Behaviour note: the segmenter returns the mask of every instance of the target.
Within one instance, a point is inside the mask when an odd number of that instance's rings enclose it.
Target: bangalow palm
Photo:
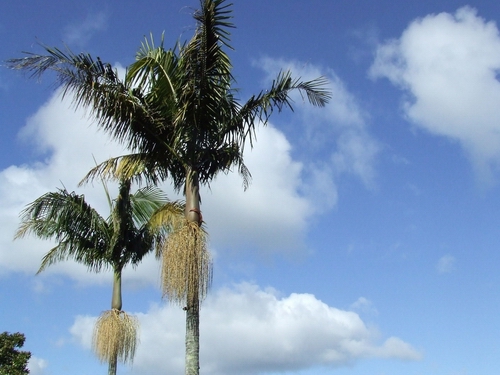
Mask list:
[[[75,54],[69,51],[46,47],[47,55],[34,55],[9,61],[10,67],[30,71],[36,77],[48,70],[55,71],[64,92],[74,94],[74,106],[89,108],[100,126],[131,149],[131,154],[106,161],[93,170],[87,178],[120,173],[130,177],[139,175],[152,183],[171,178],[176,189],[184,192],[186,201],[185,212],[186,223],[181,232],[192,238],[179,247],[167,242],[164,251],[164,293],[171,300],[184,306],[186,313],[186,375],[199,374],[199,312],[200,302],[206,294],[211,280],[210,258],[207,253],[204,232],[196,229],[203,221],[200,209],[200,186],[209,184],[220,172],[227,173],[236,168],[243,178],[244,186],[247,187],[251,176],[243,161],[243,148],[248,141],[252,146],[258,124],[266,125],[274,110],[292,109],[291,92],[298,91],[313,105],[323,107],[330,98],[326,79],[322,77],[311,81],[294,80],[290,71],[280,72],[268,89],[250,97],[242,104],[236,97],[230,59],[225,50],[230,49],[231,5],[224,0],[200,0],[200,8],[193,15],[197,25],[193,37],[186,43],[177,43],[175,48],[165,50],[163,39],[157,47],[152,39],[144,41],[136,56],[136,61],[128,69],[125,78],[121,80],[111,66],[86,54]]]
[[[118,197],[112,202],[106,188],[106,193],[111,209],[110,217],[105,219],[85,201],[84,196],[71,193],[63,189],[45,194],[29,204],[22,213],[22,222],[16,234],[16,239],[31,233],[42,239],[53,239],[58,243],[43,258],[39,273],[56,262],[72,259],[87,266],[91,271],[99,271],[107,267],[113,270],[113,287],[111,309],[102,313],[95,325],[92,345],[95,353],[100,360],[109,364],[108,375],[116,375],[118,360],[124,363],[133,361],[137,343],[137,319],[122,310],[122,297],[121,284],[123,268],[129,264],[134,266],[140,263],[144,256],[154,250],[162,248],[168,229],[176,226],[183,214],[183,206],[175,202],[169,202],[161,191],[151,187],[140,189],[135,194],[130,194],[131,185],[130,180],[121,180]]]

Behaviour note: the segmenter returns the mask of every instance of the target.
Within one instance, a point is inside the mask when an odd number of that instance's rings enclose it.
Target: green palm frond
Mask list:
[[[169,202],[169,200],[164,192],[155,186],[147,186],[140,189],[130,196],[132,208],[133,219],[137,227],[142,227],[148,223],[154,213]]]
[[[57,85],[63,89],[63,96],[72,93],[74,107],[87,109],[101,127],[119,141],[125,144],[132,149],[136,149],[142,145],[141,138],[151,139],[157,142],[155,128],[162,125],[157,116],[150,116],[156,113],[146,105],[140,92],[130,86],[127,81],[122,81],[109,63],[103,63],[99,57],[95,59],[87,53],[76,54],[69,50],[63,51],[57,48],[42,46],[48,54],[42,55],[26,53],[26,57],[7,60],[7,66],[13,69],[20,69],[30,72],[32,76],[38,77],[47,71],[54,71],[57,76]]]
[[[241,133],[241,129],[245,129],[245,133],[244,140],[248,135],[251,144],[253,140],[253,133],[257,120],[266,125],[275,108],[280,112],[285,108],[288,108],[293,111],[292,101],[290,94],[294,91],[299,91],[301,95],[305,95],[310,103],[315,106],[322,107],[326,105],[331,98],[331,94],[326,88],[328,85],[328,80],[324,77],[320,77],[314,80],[304,82],[299,79],[293,79],[290,71],[280,72],[273,81],[270,89],[253,96],[239,109],[238,114],[234,119],[230,126],[230,131]]]
[[[178,202],[170,202],[160,190],[154,187],[145,187],[130,196],[130,182],[122,182],[119,195],[112,203],[112,210],[110,218],[106,220],[86,202],[84,196],[69,192],[64,189],[45,194],[28,205],[21,213],[21,223],[15,235],[15,240],[32,234],[41,239],[53,239],[57,244],[43,257],[39,272],[51,265],[61,261],[72,259],[87,266],[92,271],[98,271],[105,267],[121,270],[128,262],[136,266],[146,254],[162,245],[165,236],[172,227],[172,223],[183,218],[184,206]]]
[[[172,110],[175,110],[175,105],[177,102],[177,87],[176,83],[177,77],[177,68],[178,59],[174,51],[170,50],[166,51],[163,46],[163,34],[160,46],[156,47],[152,35],[149,42],[146,38],[136,56],[136,62],[131,65],[128,70],[127,75],[131,86],[139,88],[150,88],[154,94],[155,99],[160,101],[165,104],[173,104]]]
[[[42,257],[41,264],[36,274],[40,273],[50,266],[63,261],[71,260],[84,265],[92,272],[100,272],[104,269],[112,269],[113,267],[105,255],[105,250],[107,249],[101,248],[87,247],[81,246],[77,251],[74,242],[66,241],[59,242],[59,243]]]
[[[128,179],[135,182],[141,182],[144,180],[149,184],[155,184],[167,178],[168,174],[163,164],[155,162],[148,154],[142,153],[135,153],[111,158],[97,165],[88,172],[78,185],[81,186],[92,181],[97,178],[102,178],[106,180],[112,179],[113,180]]]
[[[92,270],[97,270],[106,262],[105,257],[111,236],[112,231],[107,221],[85,202],[84,196],[67,192],[64,188],[59,191],[45,194],[27,206],[21,213],[21,224],[14,238],[21,238],[31,233],[42,239],[53,239],[59,244],[44,257],[39,272],[55,262],[72,258],[85,264]]]

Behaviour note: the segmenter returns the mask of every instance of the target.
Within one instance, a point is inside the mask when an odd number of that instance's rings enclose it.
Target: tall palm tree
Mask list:
[[[252,146],[255,139],[255,129],[258,124],[266,124],[274,110],[292,109],[291,93],[298,90],[314,106],[324,106],[331,97],[323,77],[310,81],[294,80],[290,71],[280,71],[269,89],[252,96],[244,103],[240,103],[236,97],[231,63],[225,49],[230,49],[231,9],[225,0],[200,0],[200,9],[193,14],[197,27],[190,41],[167,50],[162,42],[156,47],[153,40],[145,41],[137,54],[136,61],[129,67],[125,79],[121,80],[111,66],[86,54],[76,54],[55,48],[44,47],[48,55],[33,55],[8,61],[9,67],[30,71],[33,76],[39,76],[48,70],[55,71],[65,94],[71,92],[74,96],[74,106],[90,108],[99,125],[120,141],[126,143],[133,153],[129,155],[108,160],[93,170],[89,176],[112,174],[118,170],[128,176],[136,176],[138,172],[149,181],[156,182],[171,178],[176,189],[184,192],[186,201],[185,212],[186,223],[184,231],[196,237],[190,244],[200,251],[188,251],[198,256],[184,257],[177,266],[184,270],[185,283],[171,283],[173,270],[167,270],[164,285],[166,295],[176,302],[183,304],[186,311],[186,375],[199,374],[199,305],[207,290],[211,274],[207,269],[209,260],[205,249],[203,232],[193,229],[203,222],[200,207],[200,185],[209,185],[219,172],[228,173],[235,166],[243,178],[245,188],[251,176],[243,161],[243,149],[247,140]],[[180,253],[172,250],[179,247],[166,245],[166,253]],[[171,261],[172,257],[164,255],[163,259]]]
[[[101,362],[108,362],[108,375],[116,375],[117,362],[132,362],[135,352],[137,340],[137,320],[122,310],[122,293],[121,289],[122,271],[126,265],[131,264],[135,267],[150,251],[162,248],[168,226],[174,226],[183,214],[183,206],[176,202],[169,202],[159,189],[149,187],[140,189],[134,194],[130,194],[131,184],[130,180],[121,180],[118,197],[112,202],[106,186],[105,189],[111,211],[109,218],[105,219],[85,201],[84,196],[63,189],[45,194],[28,205],[21,214],[21,222],[15,238],[21,238],[31,233],[42,239],[54,239],[58,244],[43,257],[38,274],[56,262],[72,259],[87,266],[91,270],[97,272],[109,266],[113,272],[113,286],[111,310],[105,311],[96,322],[93,339],[93,349]]]

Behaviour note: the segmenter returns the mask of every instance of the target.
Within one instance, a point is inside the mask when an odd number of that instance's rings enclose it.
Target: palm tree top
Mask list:
[[[136,56],[136,60],[127,70],[125,78],[121,79],[111,65],[83,53],[79,54],[45,46],[46,55],[29,55],[23,58],[9,60],[8,65],[12,68],[26,70],[36,77],[48,70],[55,71],[64,94],[73,93],[74,106],[89,108],[97,123],[119,141],[124,143],[132,150],[133,158],[119,158],[110,165],[102,166],[100,172],[125,160],[128,165],[140,164],[143,176],[154,182],[171,177],[176,188],[180,190],[185,185],[187,169],[196,171],[201,184],[208,184],[220,172],[226,173],[236,166],[246,187],[251,176],[243,161],[243,149],[247,139],[252,143],[257,124],[266,124],[274,110],[292,109],[291,91],[299,91],[314,106],[324,106],[331,97],[324,77],[304,82],[297,78],[293,79],[290,71],[281,71],[268,90],[264,90],[242,103],[235,97],[234,82],[231,63],[225,49],[232,48],[230,44],[231,14],[231,4],[223,0],[200,0],[200,8],[193,15],[197,25],[193,37],[184,44],[178,43],[172,49],[164,49],[163,38],[157,47],[152,37],[144,41]]]
[[[134,194],[130,194],[130,181],[121,182],[119,196],[112,201],[110,217],[104,218],[87,203],[84,196],[62,189],[44,194],[28,205],[21,213],[21,223],[14,238],[22,238],[31,233],[42,239],[53,239],[57,244],[43,257],[39,272],[57,262],[72,259],[87,266],[89,270],[97,272],[104,268],[111,268],[116,271],[128,264],[137,265],[147,253],[156,248],[158,253],[163,244],[166,229],[170,223],[174,222],[176,217],[182,217],[183,205],[177,202],[169,202],[164,194],[157,188],[147,187],[137,190]]]

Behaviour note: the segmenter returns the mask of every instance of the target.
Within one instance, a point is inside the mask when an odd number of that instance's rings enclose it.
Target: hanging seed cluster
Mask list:
[[[127,362],[132,363],[135,354],[138,338],[138,322],[137,318],[117,309],[114,309],[103,312],[97,321],[94,328],[92,344],[93,350],[100,361],[109,363],[117,360],[123,363]]]
[[[211,256],[207,248],[207,240],[205,231],[195,222],[186,220],[171,233],[166,240],[162,256],[162,288],[164,296],[170,299],[170,301],[181,305],[186,303],[194,293],[198,293],[200,301],[206,296],[212,280],[212,261]]]

